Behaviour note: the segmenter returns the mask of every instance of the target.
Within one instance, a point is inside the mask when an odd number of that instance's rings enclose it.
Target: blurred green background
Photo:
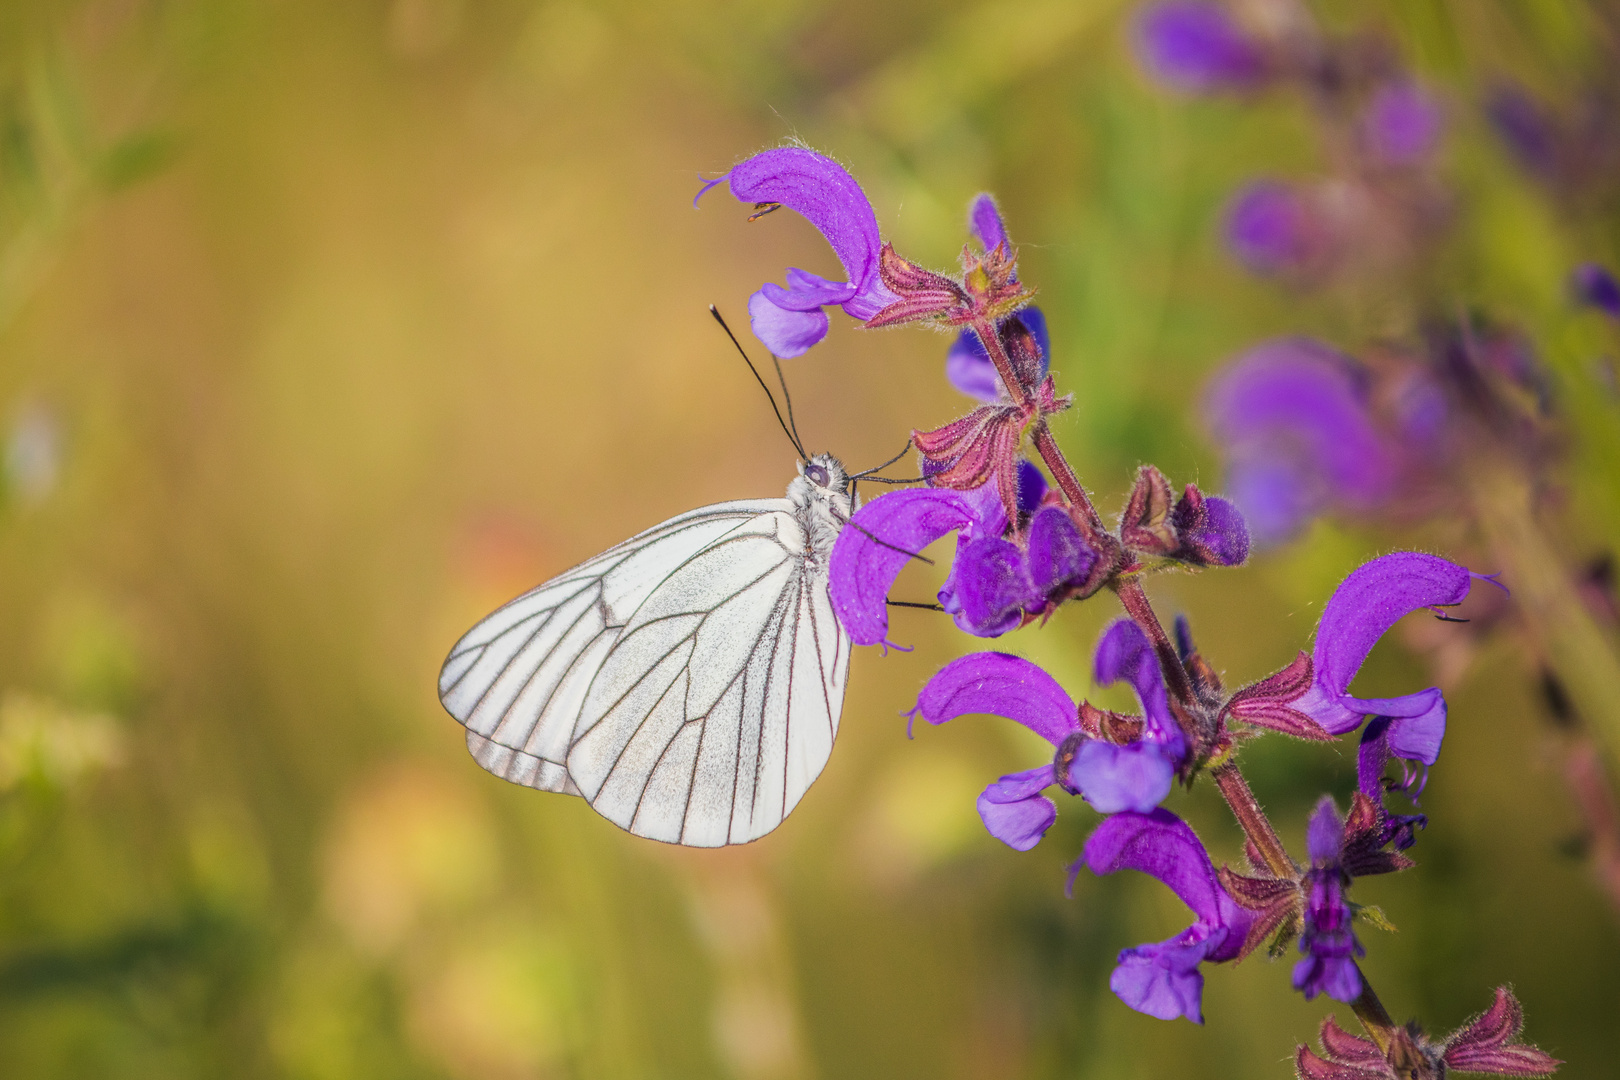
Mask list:
[[[975,644],[928,613],[898,613],[892,635],[915,653],[855,656],[841,740],[826,773],[782,829],[744,850],[684,851],[628,837],[578,801],[516,789],[478,770],[433,692],[439,664],[455,637],[502,600],[654,522],[709,501],[777,494],[793,473],[793,452],[705,309],[712,301],[741,325],[747,294],[791,264],[833,275],[831,251],[789,212],[753,224],[723,190],[692,210],[698,178],[792,136],[840,157],[864,183],[887,235],[914,260],[951,266],[972,194],[995,191],[1053,327],[1055,370],[1078,400],[1056,431],[1107,513],[1119,505],[1139,461],[1218,487],[1219,461],[1196,421],[1199,389],[1218,363],[1266,335],[1314,331],[1347,348],[1409,328],[1410,310],[1389,287],[1296,294],[1247,278],[1219,248],[1218,215],[1233,186],[1254,173],[1310,174],[1320,153],[1298,101],[1179,100],[1146,82],[1129,55],[1126,4],[1087,0],[728,3],[555,0],[10,0],[0,10],[0,407],[7,449],[0,569],[0,1075],[35,1078],[1283,1077],[1331,1002],[1305,1003],[1263,956],[1209,972],[1203,1029],[1131,1013],[1106,988],[1115,952],[1184,927],[1185,910],[1156,882],[1063,876],[1095,819],[1072,799],[1040,848],[1018,855],[983,832],[973,798],[993,776],[1039,763],[1043,745],[1002,720],[965,720],[907,741],[900,713],[936,666]],[[1442,654],[1392,634],[1358,686],[1411,688],[1443,677],[1453,709],[1446,751],[1427,791],[1417,871],[1358,886],[1401,930],[1363,930],[1369,975],[1394,1014],[1449,1031],[1510,980],[1528,1010],[1530,1038],[1569,1062],[1564,1077],[1612,1077],[1620,1050],[1620,922],[1592,880],[1546,714],[1518,639],[1458,630]],[[1459,194],[1459,219],[1436,285],[1532,332],[1573,416],[1558,534],[1572,560],[1602,551],[1617,524],[1616,411],[1588,364],[1616,341],[1562,293],[1570,266],[1616,246],[1554,212],[1497,148],[1478,115],[1482,86],[1505,72],[1550,95],[1571,92],[1593,59],[1594,15],[1571,0],[1348,1],[1316,6],[1327,22],[1382,25],[1451,108],[1444,172]],[[1328,524],[1244,569],[1152,581],[1160,609],[1189,611],[1207,656],[1236,683],[1273,671],[1305,644],[1323,600],[1350,566],[1399,544],[1480,559],[1467,527],[1440,521],[1402,532]],[[965,407],[940,376],[945,338],[917,331],[863,332],[836,318],[830,339],[788,368],[806,440],[864,468]],[[1354,749],[1267,741],[1247,752],[1250,779],[1296,850],[1315,797],[1352,788]],[[1106,595],[1003,640],[1086,694],[1090,644],[1117,607]],[[1172,798],[1222,860],[1239,857],[1238,832],[1207,784]],[[900,594],[932,591],[908,570]]]

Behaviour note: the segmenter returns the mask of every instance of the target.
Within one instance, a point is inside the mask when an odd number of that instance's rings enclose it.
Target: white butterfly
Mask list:
[[[720,503],[672,518],[516,598],[480,622],[454,646],[440,673],[439,694],[446,709],[465,726],[468,749],[480,765],[504,779],[541,790],[581,795],[598,813],[638,836],[706,848],[752,841],[777,827],[823,770],[837,732],[852,642],[835,617],[828,595],[828,560],[835,539],[854,509],[849,477],[839,461],[822,453],[801,464],[784,498]]]

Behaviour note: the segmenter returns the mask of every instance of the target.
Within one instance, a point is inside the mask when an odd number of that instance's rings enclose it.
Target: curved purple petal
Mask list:
[[[1202,843],[1190,827],[1177,816],[1161,807],[1146,813],[1119,813],[1105,819],[1085,842],[1082,858],[1094,874],[1105,875],[1125,868],[1149,874],[1167,885],[1205,925],[1230,925],[1234,914],[1243,911],[1224,892]]]
[[[1104,814],[1115,814],[1126,811],[1148,814],[1170,794],[1175,773],[1175,763],[1161,744],[1139,741],[1124,746],[1089,738],[1079,747],[1069,772],[1069,781],[1093,808]]]
[[[778,203],[801,214],[815,226],[829,242],[858,294],[876,278],[881,241],[875,214],[867,197],[849,172],[832,159],[805,148],[789,146],[762,152],[735,165],[728,175],[731,191],[740,201]]]
[[[851,284],[844,282],[834,282],[798,268],[789,268],[785,274],[788,284],[786,288],[767,281],[759,291],[776,306],[792,311],[812,311],[828,305],[843,303],[853,297],[856,288]]]
[[[929,723],[937,725],[966,714],[992,714],[1015,720],[1057,747],[1078,725],[1078,707],[1052,676],[1037,665],[1020,657],[994,652],[979,652],[950,662],[930,679],[918,697],[917,709]]]
[[[1184,92],[1199,93],[1252,86],[1263,76],[1265,64],[1261,48],[1219,4],[1204,2],[1167,2],[1149,6],[1137,18],[1134,37],[1139,60],[1153,77],[1168,86]]]
[[[1228,931],[1220,928],[1209,929],[1195,926],[1167,941],[1123,950],[1118,957],[1118,965],[1111,974],[1109,987],[1129,1007],[1158,1019],[1171,1020],[1183,1017],[1202,1025],[1201,997],[1204,981],[1199,965],[1213,949],[1227,939]]]
[[[1107,627],[1096,649],[1094,670],[1096,681],[1102,686],[1124,679],[1131,683],[1143,707],[1148,731],[1174,750],[1178,758],[1181,748],[1181,733],[1169,710],[1167,693],[1158,658],[1144,632],[1132,621],[1121,619]]]
[[[819,307],[803,311],[783,308],[772,301],[763,289],[750,296],[748,307],[752,331],[774,356],[787,359],[802,355],[826,336],[829,328],[828,316]]]
[[[1002,777],[987,787],[976,802],[981,818],[990,834],[1016,850],[1029,851],[1036,845],[1056,820],[1057,806],[1040,792],[1054,783],[1052,765]]]
[[[1318,626],[1313,654],[1314,682],[1295,705],[1336,735],[1355,729],[1366,715],[1384,714],[1417,720],[1402,745],[1415,752],[1433,743],[1433,752],[1438,753],[1438,737],[1443,731],[1445,713],[1437,689],[1390,699],[1356,699],[1346,691],[1375,643],[1401,618],[1422,608],[1459,604],[1469,593],[1471,578],[1468,569],[1431,554],[1404,552],[1378,557],[1355,570],[1334,590]]]
[[[912,489],[887,493],[862,507],[838,536],[829,561],[829,595],[837,616],[856,644],[876,644],[884,640],[888,626],[886,597],[902,567],[926,546],[953,530],[967,529],[979,524],[977,503],[962,493],[946,489]]]

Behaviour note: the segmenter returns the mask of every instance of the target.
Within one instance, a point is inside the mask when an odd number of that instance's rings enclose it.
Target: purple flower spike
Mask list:
[[[946,376],[953,386],[965,395],[987,403],[1005,400],[1006,396],[994,366],[975,333],[970,329],[963,329],[950,347],[946,359]],[[1009,317],[1021,323],[1034,337],[1041,350],[1040,376],[1044,377],[1049,369],[1050,345],[1048,326],[1044,315],[1037,307],[1029,306]]]
[[[976,498],[973,493],[944,489],[923,488],[891,492],[866,504],[853,516],[852,525],[842,530],[830,556],[829,594],[836,614],[857,645],[877,644],[885,640],[888,626],[886,597],[902,567],[930,544],[951,531],[963,531],[959,545],[978,533],[998,538],[1007,524],[992,491],[990,500]]]
[[[1577,267],[1572,276],[1572,289],[1578,301],[1597,308],[1613,319],[1620,320],[1620,284],[1608,270],[1599,264],[1589,262]]]
[[[1363,121],[1363,135],[1369,150],[1385,162],[1398,165],[1419,164],[1430,155],[1439,143],[1444,117],[1438,101],[1414,83],[1397,83],[1380,88],[1369,103]]]
[[[786,288],[768,282],[750,298],[749,309],[754,332],[773,354],[785,358],[800,356],[825,336],[829,325],[823,307],[837,305],[855,319],[866,320],[897,299],[882,284],[878,269],[881,241],[875,214],[863,191],[848,171],[830,158],[801,147],[785,147],[756,154],[733,167],[728,174],[706,184],[699,196],[724,179],[737,199],[754,204],[779,204],[799,212],[825,236],[841,263],[849,280],[837,283],[799,269],[788,269]]]
[[[1317,265],[1326,252],[1330,241],[1329,229],[1304,193],[1294,186],[1277,181],[1264,180],[1251,183],[1237,194],[1227,212],[1225,227],[1226,240],[1233,253],[1251,272],[1263,276],[1301,274]]]
[[[1184,1016],[1201,1025],[1202,961],[1221,962],[1237,958],[1254,916],[1235,902],[1221,886],[1207,853],[1191,828],[1169,811],[1160,808],[1148,813],[1120,813],[1106,819],[1086,841],[1081,861],[1099,876],[1130,868],[1152,875],[1168,886],[1195,913],[1196,921],[1181,933],[1165,941],[1122,950],[1109,987],[1131,1008],[1165,1020]]]
[[[1361,367],[1351,358],[1309,338],[1285,338],[1261,344],[1229,365],[1211,386],[1206,399],[1206,414],[1215,439],[1224,446],[1228,462],[1227,490],[1241,510],[1257,543],[1268,544],[1288,539],[1312,517],[1334,503],[1367,510],[1391,495],[1400,468],[1398,454],[1371,421]]]
[[[1445,727],[1446,705],[1440,690],[1433,688],[1395,698],[1363,699],[1350,696],[1348,687],[1377,640],[1404,616],[1420,609],[1456,605],[1468,595],[1473,575],[1465,568],[1433,555],[1403,551],[1372,560],[1350,574],[1330,598],[1317,629],[1313,655],[1314,682],[1294,707],[1312,717],[1333,735],[1355,730],[1367,716],[1389,716],[1388,747],[1395,756],[1432,765],[1437,759]]]
[[[1199,2],[1169,2],[1152,5],[1137,18],[1134,37],[1138,58],[1154,79],[1176,90],[1193,93],[1246,89],[1258,83],[1266,72],[1262,48],[1219,4]]]
[[[1346,826],[1331,798],[1324,795],[1308,825],[1307,843],[1311,866],[1304,879],[1305,898],[1304,925],[1298,948],[1305,955],[1295,966],[1292,978],[1294,987],[1302,991],[1308,1001],[1320,993],[1349,1004],[1359,998],[1364,984],[1354,959],[1365,952],[1351,929],[1352,914],[1345,895],[1348,878],[1341,865]]]

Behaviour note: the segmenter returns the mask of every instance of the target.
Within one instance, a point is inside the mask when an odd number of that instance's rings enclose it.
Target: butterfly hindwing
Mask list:
[[[597,674],[580,716],[579,734],[566,762],[573,780],[598,812],[638,835],[697,847],[746,842],[774,829],[825,765],[836,729],[848,659],[848,641],[831,617],[824,565],[807,559],[804,531],[791,512],[763,514],[698,553],[660,585],[630,620]]]

